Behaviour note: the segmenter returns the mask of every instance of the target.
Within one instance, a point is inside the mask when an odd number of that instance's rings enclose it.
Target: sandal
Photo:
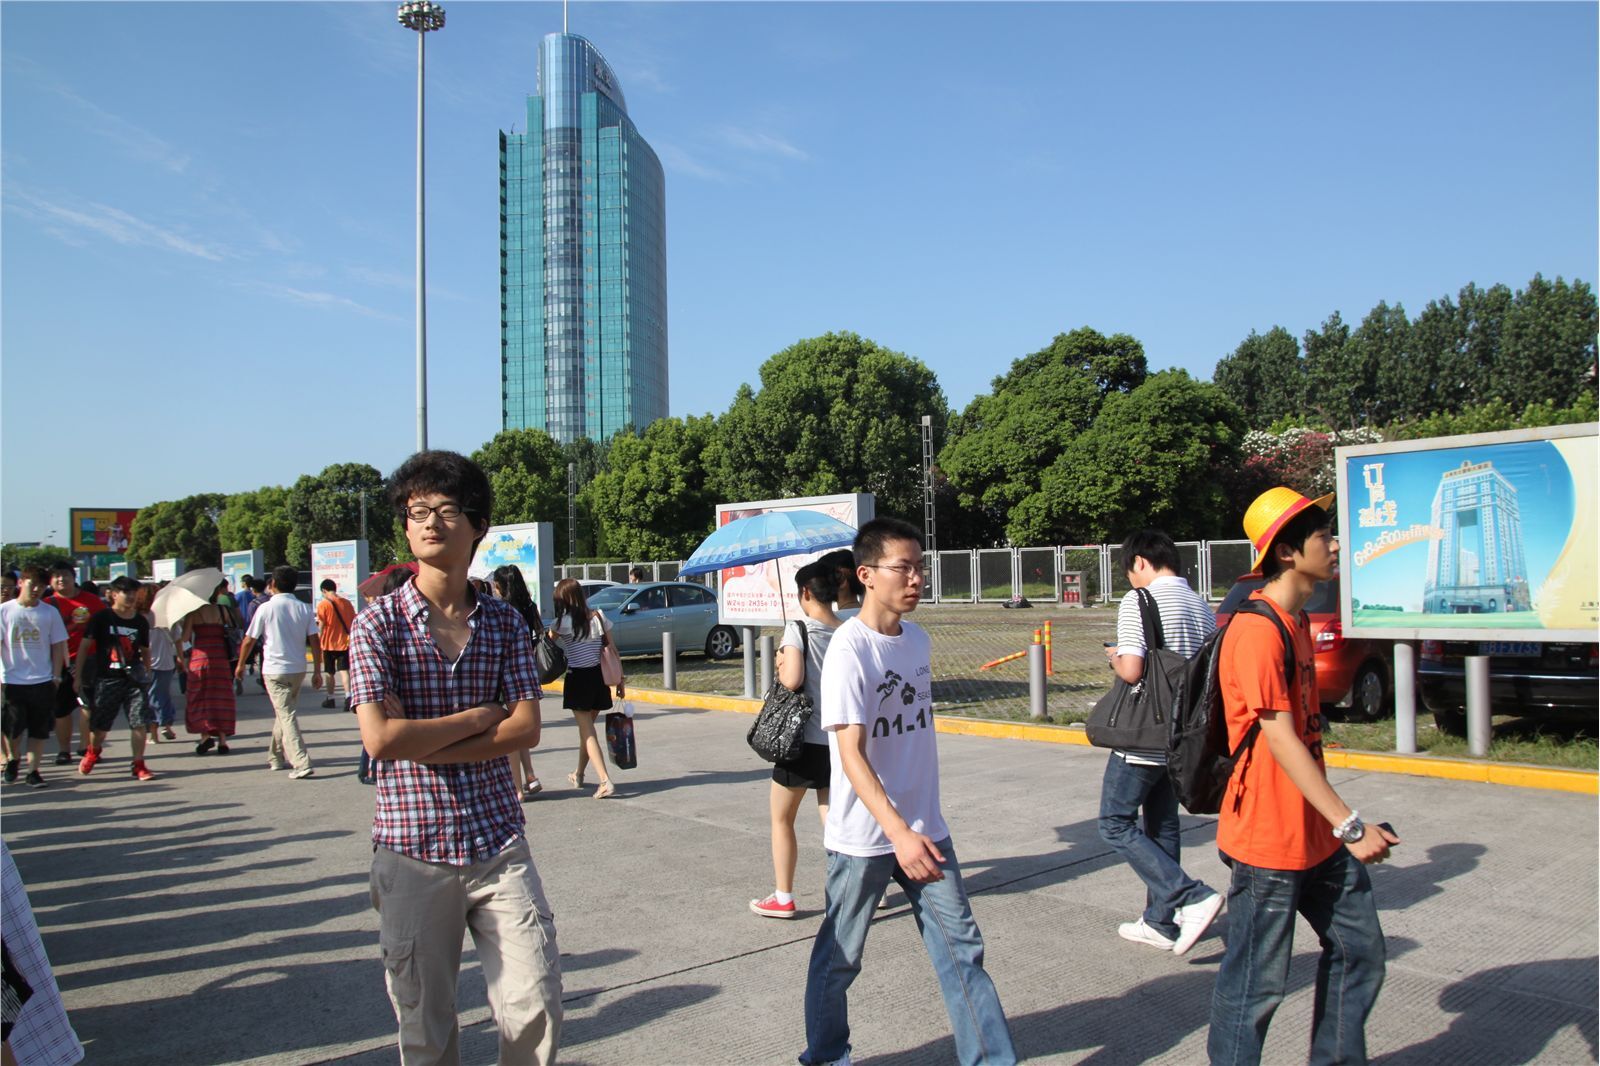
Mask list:
[[[542,791],[543,785],[537,778],[525,784],[522,795],[524,799],[530,799]]]
[[[592,798],[599,799],[603,799],[611,797],[615,793],[615,789],[613,785],[610,781],[605,781],[598,787]]]
[[[206,755],[217,743],[215,738],[208,736],[195,746],[195,755]]]
[[[584,786],[583,778],[579,773],[574,772],[567,775],[567,779],[572,787],[580,789]]]

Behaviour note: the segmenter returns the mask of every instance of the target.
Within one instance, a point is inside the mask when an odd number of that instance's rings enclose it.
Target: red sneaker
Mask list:
[[[81,775],[89,775],[100,758],[100,751],[93,749],[89,749],[84,754],[79,764],[78,771]]]
[[[750,901],[749,907],[752,912],[761,916],[782,919],[794,919],[797,914],[796,906],[792,899],[789,903],[779,903],[775,895],[770,895],[763,899]]]
[[[145,781],[155,779],[157,775],[147,768],[144,762],[141,761],[134,764],[132,770],[132,775],[136,780]]]

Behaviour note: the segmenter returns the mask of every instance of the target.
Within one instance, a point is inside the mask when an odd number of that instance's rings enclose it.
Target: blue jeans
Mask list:
[[[170,726],[175,722],[176,708],[171,692],[171,687],[176,670],[153,670],[153,678],[148,690],[147,696],[152,714],[152,718],[162,726]]]
[[[1114,752],[1108,759],[1103,780],[1098,826],[1101,838],[1119,853],[1145,883],[1147,891],[1143,917],[1146,925],[1172,940],[1177,937],[1176,908],[1198,902],[1212,894],[1212,890],[1186,873],[1180,865],[1180,828],[1177,797],[1164,765],[1133,765]],[[1142,829],[1137,816],[1142,806],[1144,815]]]
[[[995,986],[983,968],[983,942],[968,901],[951,841],[947,838],[934,844],[944,857],[944,880],[924,885],[910,880],[900,869],[893,854],[862,858],[829,851],[825,914],[811,953],[805,997],[806,1049],[799,1062],[818,1065],[843,1057],[850,1049],[846,992],[859,972],[868,928],[878,903],[891,881],[898,883],[907,896],[941,988],[952,1026],[959,1063],[1008,1066],[1018,1061]]]
[[[1207,1048],[1212,1066],[1242,1066],[1259,1063],[1269,1022],[1286,992],[1296,913],[1304,916],[1318,936],[1322,949],[1317,970],[1309,1063],[1314,1066],[1367,1062],[1364,1026],[1385,976],[1386,950],[1366,868],[1341,845],[1333,855],[1308,871],[1285,871],[1255,867],[1222,856],[1233,869],[1228,898],[1226,952],[1215,983]]]

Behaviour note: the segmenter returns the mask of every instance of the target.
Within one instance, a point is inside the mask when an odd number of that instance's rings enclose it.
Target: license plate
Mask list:
[[[1484,655],[1508,657],[1537,657],[1541,655],[1542,649],[1540,644],[1531,642],[1497,642],[1479,642],[1479,654]]]

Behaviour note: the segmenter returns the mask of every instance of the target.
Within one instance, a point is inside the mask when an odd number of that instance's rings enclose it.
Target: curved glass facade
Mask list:
[[[658,158],[628,118],[622,90],[604,57],[584,37],[550,33],[540,46],[537,95],[527,98],[525,133],[501,133],[502,428],[542,428],[563,443],[584,436],[603,441],[630,424],[640,429],[668,413],[668,391],[664,176]]]

